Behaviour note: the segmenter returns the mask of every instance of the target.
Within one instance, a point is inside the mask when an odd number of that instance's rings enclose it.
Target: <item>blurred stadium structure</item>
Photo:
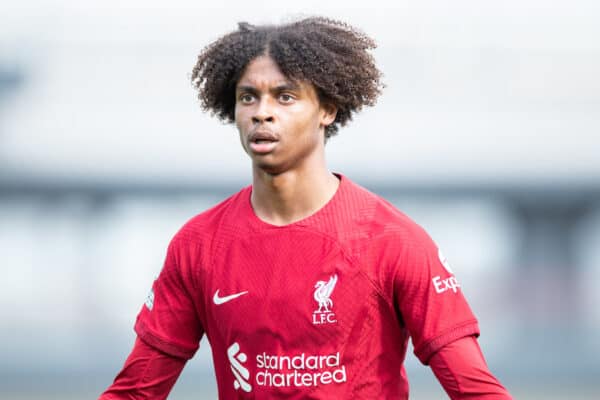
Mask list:
[[[600,399],[600,79],[599,6],[593,1],[552,2],[511,0],[494,5],[473,1],[431,2],[362,5],[336,0],[325,5],[309,0],[291,14],[323,14],[356,24],[378,40],[377,57],[388,85],[378,106],[363,113],[327,145],[331,167],[387,198],[427,229],[448,257],[481,324],[483,348],[491,368],[519,399]],[[159,271],[169,239],[184,222],[249,182],[249,165],[238,144],[234,128],[221,125],[200,112],[187,79],[199,48],[240,22],[278,22],[291,12],[281,4],[266,1],[253,8],[238,1],[227,5],[199,5],[192,1],[160,2],[95,2],[82,4],[65,0],[29,1],[4,6],[0,21],[0,256],[3,284],[0,293],[0,398],[94,398],[112,381],[134,341],[133,322],[153,279]],[[216,398],[208,344],[204,345],[186,369],[170,398]],[[415,399],[445,398],[429,372],[410,355],[407,365]]]

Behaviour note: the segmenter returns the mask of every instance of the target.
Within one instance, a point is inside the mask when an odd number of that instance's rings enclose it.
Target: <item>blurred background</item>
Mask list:
[[[155,276],[159,273],[170,237],[190,218],[250,183],[250,163],[239,145],[235,129],[201,113],[188,77],[200,49],[235,26],[237,22],[274,23],[316,14],[348,21],[374,37],[380,46],[374,53],[387,85],[377,107],[363,112],[326,145],[330,167],[385,197],[427,229],[446,254],[482,326],[481,344],[491,369],[518,399],[600,399],[600,102],[600,4],[595,1],[506,0],[501,2],[464,1],[303,1],[293,5],[272,1],[119,1],[26,0],[2,4],[0,16],[0,266],[0,399],[94,399],[108,386],[121,367],[134,341],[133,323]],[[216,399],[209,346],[206,342],[187,366],[170,399]],[[409,354],[407,365],[414,400],[446,398],[430,371]]]

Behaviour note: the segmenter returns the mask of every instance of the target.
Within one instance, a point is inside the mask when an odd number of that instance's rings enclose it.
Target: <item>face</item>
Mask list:
[[[294,82],[285,76],[274,61],[269,56],[260,56],[251,61],[247,66],[236,87],[235,119],[242,145],[252,160],[254,168],[258,168],[270,174],[279,174],[295,168],[310,168],[310,163],[317,161],[324,151],[324,128],[335,120],[335,108],[321,105],[313,85],[307,82]]]

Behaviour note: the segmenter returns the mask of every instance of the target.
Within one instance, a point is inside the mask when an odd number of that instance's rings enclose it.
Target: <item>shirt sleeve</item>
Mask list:
[[[147,343],[167,354],[186,359],[192,358],[199,346],[199,342],[204,332],[194,300],[201,297],[194,282],[194,267],[198,258],[193,247],[179,243],[173,240],[169,247],[162,271],[154,283],[146,301],[137,317],[135,328],[136,334]]]
[[[453,400],[465,400],[469,399],[486,400],[512,400],[511,395],[492,374],[489,370],[477,341],[472,335],[450,343],[442,348],[431,357],[430,364],[432,370],[448,395]]]
[[[166,399],[186,363],[185,359],[179,358],[166,354],[137,338],[133,348],[123,367],[110,387],[97,400],[113,400],[138,399],[142,398],[159,400]]]
[[[449,343],[466,336],[479,335],[478,323],[463,294],[459,283],[446,259],[433,241],[421,228],[412,231],[412,235],[405,237],[400,259],[397,263],[394,278],[394,300],[402,321],[410,333],[416,355],[423,364],[427,364],[430,357],[438,350]]]

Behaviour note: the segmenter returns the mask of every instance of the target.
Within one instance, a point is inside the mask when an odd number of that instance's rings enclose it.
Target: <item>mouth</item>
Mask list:
[[[258,154],[265,154],[269,153],[274,150],[277,145],[278,141],[277,135],[269,131],[257,131],[250,134],[248,138],[249,146],[253,153]]]

